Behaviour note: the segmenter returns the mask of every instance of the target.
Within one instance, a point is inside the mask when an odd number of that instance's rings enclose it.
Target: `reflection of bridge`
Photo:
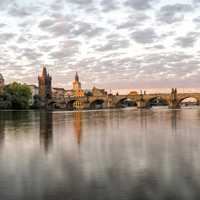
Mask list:
[[[169,108],[180,108],[181,102],[186,99],[189,98],[196,98],[198,105],[200,101],[200,93],[177,93],[177,89],[172,89],[171,93],[149,94],[124,95],[107,95],[103,96],[75,97],[70,97],[60,100],[62,99],[53,99],[49,101],[49,105],[53,108],[61,108],[69,110],[72,110],[76,108],[86,109],[105,108],[118,108],[123,107],[124,102],[127,101],[132,101],[134,106],[135,105],[139,108],[146,108],[151,107],[153,102],[157,101],[169,106]]]

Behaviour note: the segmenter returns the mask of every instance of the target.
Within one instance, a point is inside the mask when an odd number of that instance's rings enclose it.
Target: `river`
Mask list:
[[[0,111],[0,199],[5,200],[65,200],[110,200],[171,199],[200,199],[200,108],[186,108],[178,110],[170,110],[166,108],[160,108],[145,110],[134,109],[102,110],[97,111],[67,112],[62,111],[52,112],[22,111]]]

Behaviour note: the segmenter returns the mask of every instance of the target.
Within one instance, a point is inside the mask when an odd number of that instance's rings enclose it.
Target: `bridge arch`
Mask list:
[[[192,95],[188,95],[188,96],[183,97],[178,100],[178,104],[180,107],[182,103],[183,104],[184,101],[188,99],[191,99],[196,100],[196,105],[199,105],[200,101],[200,99],[197,97]],[[189,104],[186,103],[185,105],[187,106]]]
[[[132,107],[137,106],[137,105],[136,101],[133,100],[127,97],[125,97],[121,99],[116,102],[116,104],[115,104],[117,108]]]
[[[157,96],[153,97],[147,100],[146,105],[147,107],[160,106],[169,106],[170,104],[168,100],[169,99],[166,99],[161,96]]]
[[[48,101],[48,106],[47,107],[51,109],[57,109],[58,107],[57,108],[57,103],[54,101],[50,101],[49,103]]]
[[[68,101],[66,104],[67,111],[68,110],[78,110],[83,108],[83,105],[81,101],[80,100],[76,100],[75,99]]]
[[[105,100],[101,99],[96,99],[91,102],[89,107],[91,108],[89,109],[102,109],[106,106],[104,106],[105,104]]]

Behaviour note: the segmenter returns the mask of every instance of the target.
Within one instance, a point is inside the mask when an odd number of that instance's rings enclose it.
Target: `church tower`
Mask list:
[[[73,90],[75,91],[79,91],[77,90],[81,89],[81,82],[80,84],[78,73],[76,72],[75,76],[75,80],[73,82]]]
[[[47,73],[47,69],[46,69],[45,65],[43,65],[42,72],[42,73],[39,77],[38,75],[39,87],[39,96],[44,100],[53,98],[52,97],[52,80],[51,76]]]
[[[78,73],[76,72],[75,76],[75,80],[73,82],[73,90],[74,96],[79,97],[80,97],[84,96],[84,92],[81,87],[81,83],[79,79]]]

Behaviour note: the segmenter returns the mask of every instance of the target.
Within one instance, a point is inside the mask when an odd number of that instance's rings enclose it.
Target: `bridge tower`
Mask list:
[[[49,99],[50,100],[52,97],[52,80],[51,76],[47,73],[47,69],[46,69],[45,65],[43,65],[42,72],[42,73],[39,77],[38,75],[39,89],[39,95],[42,101],[45,102],[46,105]]]
[[[147,108],[147,104],[145,100],[144,101],[144,96],[146,93],[145,91],[143,95],[142,89],[140,92],[140,97],[139,101],[135,102],[137,103],[137,108],[142,109]]]
[[[4,83],[5,85],[3,76],[0,72],[0,94],[2,92],[4,85]]]
[[[169,108],[174,109],[180,108],[180,107],[177,96],[177,88],[172,88],[170,102]]]

